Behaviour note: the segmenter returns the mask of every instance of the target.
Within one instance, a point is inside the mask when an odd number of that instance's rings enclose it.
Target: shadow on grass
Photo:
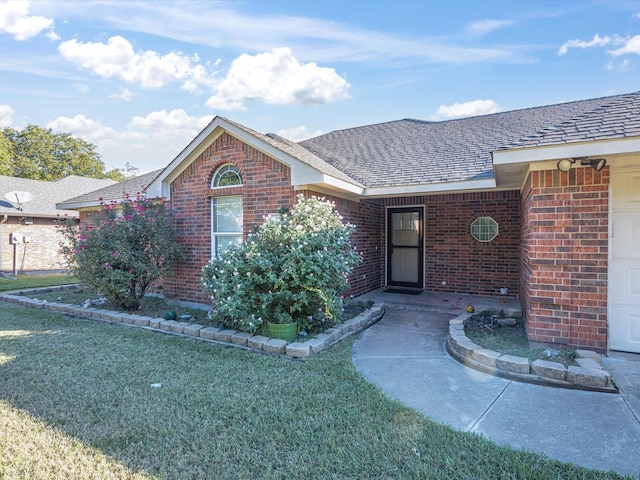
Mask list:
[[[23,431],[0,449],[1,471],[7,477],[21,478],[20,472],[38,471],[37,478],[59,478],[63,465],[70,477],[89,478],[290,478],[619,478],[498,446],[473,434],[458,432],[430,421],[417,412],[385,397],[378,389],[367,383],[353,367],[350,340],[303,362],[121,326],[81,320],[0,302],[0,355],[8,360],[0,364],[0,407],[10,414],[2,416],[0,431]],[[53,448],[44,448],[51,435],[58,436]]]

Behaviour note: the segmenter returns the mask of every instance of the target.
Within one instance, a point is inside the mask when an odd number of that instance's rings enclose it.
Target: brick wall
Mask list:
[[[171,186],[172,192],[171,204],[179,231],[179,242],[185,254],[184,260],[177,269],[174,275],[164,280],[164,291],[167,296],[178,300],[208,303],[200,283],[202,267],[209,261],[211,253],[211,198],[220,196],[243,195],[243,219],[245,236],[252,231],[254,226],[261,224],[265,215],[276,212],[280,207],[290,207],[295,197],[290,182],[290,172],[289,167],[258,151],[232,136],[225,133],[217,139],[174,180]],[[233,187],[210,189],[211,181],[217,169],[228,162],[239,168],[243,185]]]
[[[59,253],[58,249],[62,236],[56,226],[56,219],[34,217],[32,225],[26,225],[17,217],[8,217],[7,221],[0,226],[0,270],[7,273],[14,273],[14,251],[16,255],[16,265],[19,272],[53,271],[66,269],[63,260]],[[17,233],[31,237],[31,243],[21,243],[15,248],[10,242],[10,233]]]
[[[384,277],[383,273],[384,265],[384,207],[381,201],[375,200],[364,200],[359,202],[347,200],[322,193],[307,191],[304,193],[308,197],[314,196],[334,203],[338,212],[343,216],[344,221],[356,225],[356,230],[351,240],[353,246],[362,255],[363,259],[361,263],[355,267],[349,279],[350,288],[346,295],[356,296],[374,290],[383,286]]]
[[[519,248],[520,196],[519,191],[498,191],[394,198],[385,200],[385,206],[393,207],[425,205],[424,225],[425,245],[425,286],[426,290],[486,295],[498,295],[501,287],[509,288],[509,296],[517,296],[519,289],[519,274],[518,270]],[[470,234],[471,223],[480,216],[489,216],[499,224],[499,235],[493,241],[485,243],[476,241]]]
[[[525,309],[529,341],[594,349],[603,353],[607,347],[607,308],[609,168],[597,172],[589,167],[574,167],[568,172],[553,170],[532,172],[528,178],[522,199],[522,244],[520,265],[522,276],[522,302]]]

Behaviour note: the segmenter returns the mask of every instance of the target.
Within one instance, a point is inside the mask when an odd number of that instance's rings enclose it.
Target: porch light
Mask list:
[[[563,172],[567,172],[571,169],[575,162],[579,160],[582,166],[589,166],[597,171],[601,171],[606,165],[606,159],[602,158],[589,160],[585,158],[569,158],[565,159],[561,159],[557,164],[557,169]]]
[[[592,168],[597,171],[601,171],[606,165],[606,159],[602,158],[598,159],[595,159],[590,161],[589,163]]]
[[[561,172],[565,172],[569,171],[575,162],[575,159],[561,159],[557,164],[557,169],[561,171]]]

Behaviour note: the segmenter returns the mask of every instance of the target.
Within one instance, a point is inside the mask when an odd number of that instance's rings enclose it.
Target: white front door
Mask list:
[[[609,309],[608,313],[610,333],[609,347],[614,350],[640,353],[640,169],[622,169],[618,170],[611,169],[611,186],[612,198],[611,211],[609,281]]]

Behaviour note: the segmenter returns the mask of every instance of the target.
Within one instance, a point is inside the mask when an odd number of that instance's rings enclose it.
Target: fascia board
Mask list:
[[[418,195],[438,193],[448,193],[460,191],[475,190],[496,189],[496,180],[492,178],[490,179],[474,180],[457,182],[453,182],[430,184],[422,184],[402,186],[378,187],[366,188],[364,192],[364,197],[378,197],[395,196]]]
[[[497,150],[492,152],[494,165],[502,165],[518,163],[525,163],[566,158],[591,157],[595,156],[633,153],[640,152],[640,138],[636,138],[615,140],[599,141],[595,141],[549,146],[542,146],[522,148],[516,148],[508,150]]]
[[[291,176],[292,186],[319,183],[324,183],[350,191],[362,191],[362,188],[321,172],[309,165],[265,142],[246,131],[217,117],[192,141],[190,145],[178,155],[147,189],[147,196],[152,197],[159,196],[170,200],[170,183],[221,134],[225,131],[247,144],[286,165],[291,169]]]

